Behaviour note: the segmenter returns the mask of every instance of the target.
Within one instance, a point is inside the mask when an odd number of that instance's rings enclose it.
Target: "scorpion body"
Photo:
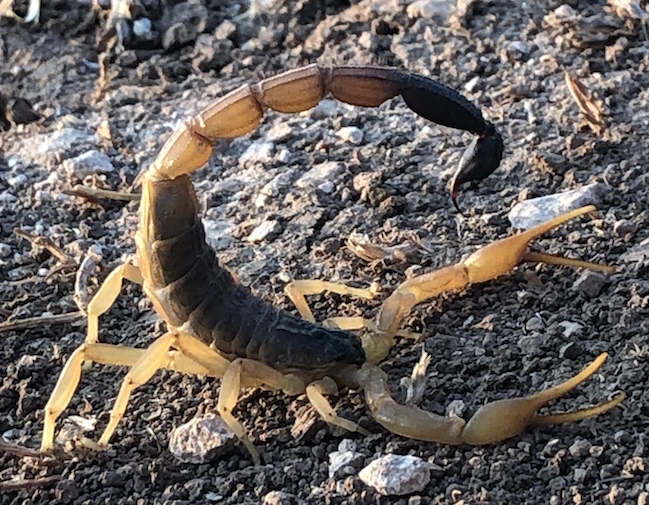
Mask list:
[[[464,96],[430,79],[393,69],[364,67],[322,67],[312,65],[272,77],[253,85],[245,85],[217,100],[175,130],[152,165],[140,176],[143,189],[136,242],[139,267],[124,263],[109,275],[88,306],[88,334],[84,343],[71,355],[46,406],[42,450],[47,452],[53,445],[55,422],[72,398],[85,361],[130,367],[113,407],[108,425],[96,446],[105,448],[125,411],[133,389],[146,382],[161,368],[222,378],[217,411],[246,446],[256,463],[260,457],[233,413],[241,387],[263,387],[295,395],[305,393],[317,412],[327,421],[355,432],[368,433],[362,426],[338,416],[323,395],[335,394],[339,385],[363,388],[372,417],[391,431],[408,437],[451,444],[487,444],[514,436],[530,425],[573,421],[607,411],[623,400],[621,395],[599,406],[565,414],[541,416],[535,412],[544,404],[565,394],[595,372],[606,358],[603,354],[573,379],[529,397],[503,400],[483,405],[468,422],[460,418],[439,416],[412,405],[400,405],[392,399],[385,373],[377,366],[388,354],[404,317],[413,306],[437,295],[506,274],[525,259],[607,270],[591,263],[526,253],[529,242],[544,232],[592,209],[579,209],[537,227],[479,249],[462,262],[404,282],[383,303],[375,321],[360,321],[365,331],[360,338],[343,330],[358,328],[358,319],[335,318],[340,329],[317,326],[303,296],[327,290],[372,299],[373,292],[322,281],[295,281],[285,288],[301,314],[301,319],[269,306],[238,284],[228,270],[219,265],[214,252],[206,243],[195,193],[188,175],[209,161],[215,140],[238,137],[256,129],[267,109],[289,113],[311,109],[328,94],[351,105],[375,107],[399,94],[412,111],[435,123],[476,133],[477,137],[466,151],[450,186],[454,205],[461,185],[486,178],[498,167],[503,151],[502,140],[495,128]],[[145,350],[98,343],[98,318],[114,303],[124,279],[139,282],[169,329]]]
[[[187,175],[171,180],[143,180],[143,198],[149,211],[141,213],[140,230],[136,237],[139,258],[146,258],[147,262],[140,266],[144,277],[143,288],[171,329],[190,335],[213,347],[229,358],[244,358],[259,361],[282,371],[296,370],[325,369],[337,364],[361,364],[367,360],[358,337],[348,332],[318,326],[279,309],[256,297],[245,287],[238,283],[227,269],[220,266],[215,253],[206,242],[204,229],[198,213],[198,204],[194,189]]]

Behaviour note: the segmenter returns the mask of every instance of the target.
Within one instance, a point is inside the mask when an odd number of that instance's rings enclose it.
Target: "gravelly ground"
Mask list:
[[[649,285],[649,180],[646,144],[649,132],[649,45],[639,25],[604,10],[603,2],[476,2],[463,27],[440,16],[428,17],[415,7],[384,2],[288,2],[251,23],[235,1],[201,1],[173,6],[163,2],[142,2],[160,37],[115,47],[105,12],[92,14],[88,5],[56,1],[44,4],[39,26],[0,19],[0,94],[28,100],[43,120],[0,132],[1,318],[7,320],[74,311],[74,267],[62,265],[47,251],[15,236],[14,227],[50,239],[78,263],[94,243],[102,247],[101,271],[89,282],[91,292],[117,262],[133,253],[138,203],[95,202],[62,193],[78,183],[110,189],[127,189],[142,166],[151,161],[174,126],[223,93],[249,81],[312,62],[392,65],[431,76],[464,92],[505,135],[506,154],[498,173],[462,197],[466,217],[455,214],[444,188],[471,136],[418,120],[397,98],[377,110],[356,109],[329,101],[309,113],[289,117],[271,113],[256,133],[219,146],[218,155],[194,178],[212,243],[225,263],[260,296],[293,311],[282,290],[288,280],[315,277],[365,286],[376,280],[388,294],[403,279],[457,260],[477,247],[511,232],[505,214],[517,201],[599,182],[606,186],[597,215],[581,219],[548,234],[536,248],[619,266],[597,293],[588,295],[576,283],[581,273],[567,268],[525,265],[510,276],[419,307],[406,322],[407,329],[423,333],[425,348],[434,356],[423,407],[441,414],[452,400],[463,400],[469,413],[488,400],[526,394],[567,378],[604,350],[611,355],[601,372],[556,406],[558,410],[598,403],[620,389],[630,396],[623,406],[604,416],[571,425],[533,430],[504,443],[482,448],[453,447],[407,440],[386,432],[369,418],[358,393],[345,391],[333,401],[340,413],[373,430],[371,437],[342,434],[318,421],[299,441],[290,432],[297,416],[306,409],[307,400],[259,391],[247,394],[236,412],[260,450],[264,466],[256,469],[241,447],[206,465],[179,464],[166,449],[170,430],[200,413],[215,411],[219,382],[164,372],[137,391],[107,453],[78,450],[40,461],[0,453],[0,481],[58,476],[50,485],[18,491],[0,491],[0,503],[259,503],[272,490],[282,490],[310,503],[646,503],[649,493],[647,365]],[[86,324],[78,322],[0,333],[2,384],[0,388],[0,430],[8,440],[34,449],[40,444],[43,408],[67,357],[83,339]],[[328,479],[328,457],[343,437],[353,438],[368,461],[384,453],[414,454],[442,467],[419,497],[381,497],[355,477]],[[128,284],[114,308],[101,320],[101,341],[144,347],[163,331],[140,288]],[[105,422],[124,370],[96,366],[86,373],[67,413]],[[371,266],[352,254],[343,241],[354,231],[391,246],[414,239],[423,246],[403,261]],[[564,81],[564,68],[577,76],[605,105],[609,126],[598,136],[584,123]],[[313,300],[316,317],[376,314],[380,300],[365,303],[325,294]],[[404,340],[383,365],[395,384],[413,368],[421,349]],[[93,149],[110,162],[103,174],[70,169],[70,160]],[[364,136],[358,147],[336,133],[344,126],[360,127]],[[101,86],[96,66],[99,51],[107,56],[108,77]],[[254,242],[251,233],[265,222],[272,232]],[[189,27],[184,35],[167,30],[176,20]]]

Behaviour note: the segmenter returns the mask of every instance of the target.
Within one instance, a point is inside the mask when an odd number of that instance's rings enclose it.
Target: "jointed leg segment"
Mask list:
[[[88,317],[88,333],[86,339],[86,343],[93,343],[98,341],[98,323],[99,317],[110,309],[119,295],[122,285],[123,280],[126,279],[138,284],[143,284],[143,279],[142,274],[139,268],[130,264],[122,264],[113,270],[107,277],[91,300],[87,307]]]

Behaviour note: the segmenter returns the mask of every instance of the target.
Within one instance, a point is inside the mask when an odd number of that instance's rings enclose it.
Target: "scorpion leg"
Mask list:
[[[218,412],[229,427],[245,445],[256,465],[261,464],[258,452],[248,437],[242,425],[234,416],[232,412],[237,403],[240,391],[244,384],[242,383],[244,378],[249,378],[271,388],[284,391],[289,395],[297,395],[305,392],[306,384],[298,377],[291,375],[286,375],[260,362],[248,359],[238,358],[231,363],[223,376],[217,406]]]
[[[364,389],[367,403],[375,419],[388,430],[410,438],[454,445],[458,444],[485,445],[502,441],[519,434],[529,426],[539,426],[577,421],[606,412],[620,404],[626,398],[624,393],[618,394],[612,399],[598,406],[561,414],[538,415],[537,410],[550,401],[560,398],[576,387],[596,372],[608,356],[603,353],[581,372],[563,383],[530,396],[496,401],[483,405],[468,422],[458,417],[445,417],[424,410],[417,407],[398,404],[393,400],[388,387],[386,374],[374,365],[366,364],[358,373],[358,382]]]
[[[127,376],[117,401],[111,419],[111,425],[107,428],[99,444],[100,447],[107,444],[115,427],[123,415],[130,392],[133,388],[147,381],[160,367],[181,373],[222,377],[230,362],[211,348],[190,336],[179,334],[173,335],[169,333],[164,336],[147,349],[139,349],[100,343],[85,343],[75,350],[68,360],[45,407],[44,432],[40,451],[45,452],[53,448],[55,424],[61,413],[67,408],[80,380],[84,362],[89,361],[101,364],[131,367],[131,372]],[[258,386],[257,382],[247,380],[243,383],[247,387]],[[172,345],[179,350],[171,349]]]
[[[208,375],[219,377],[225,375],[230,365],[229,360],[193,337],[180,333],[168,332],[150,345],[141,355],[124,379],[110,415],[110,420],[98,443],[99,448],[106,447],[125,411],[132,392],[136,387],[145,384],[160,368],[174,367],[175,362],[169,363],[169,358],[172,347],[177,348],[187,359],[177,359],[178,366],[188,369],[183,371],[190,371],[200,373],[206,371]],[[257,386],[255,382],[245,381],[244,386]]]
[[[126,279],[138,284],[142,284],[143,278],[139,268],[130,264],[122,264],[114,269],[107,277],[91,300],[87,307],[88,321],[88,332],[86,338],[86,343],[93,343],[98,341],[98,321],[100,316],[109,310],[119,295],[122,285],[123,280]]]
[[[528,253],[527,249],[530,242],[545,232],[581,215],[595,210],[594,206],[587,206],[567,213],[531,229],[510,237],[496,241],[477,250],[464,261],[403,282],[384,302],[379,312],[377,324],[380,331],[389,332],[396,331],[401,322],[414,306],[442,293],[463,289],[473,284],[486,282],[508,273],[523,261],[537,261],[593,269],[607,272],[611,272],[613,268],[584,261],[538,253]]]
[[[369,436],[370,432],[356,423],[347,419],[341,417],[337,414],[324,395],[335,395],[339,392],[336,383],[330,377],[325,378],[311,382],[306,388],[307,397],[312,405],[321,417],[328,423],[335,425],[352,432],[357,432],[365,436]]]
[[[306,300],[306,296],[318,294],[328,291],[342,295],[348,295],[365,299],[372,299],[376,293],[371,289],[361,289],[352,287],[342,284],[312,279],[314,280],[295,280],[286,285],[284,289],[286,294],[296,307],[302,318],[310,322],[315,323],[315,319],[311,310]]]
[[[91,361],[108,365],[133,366],[141,360],[145,353],[143,349],[138,349],[99,343],[84,343],[75,350],[66,363],[54,389],[45,407],[44,424],[44,429],[41,447],[42,452],[49,451],[53,446],[55,425],[59,416],[68,406],[80,380],[84,362]],[[164,368],[169,368],[180,372],[198,374],[208,374],[207,369],[192,362],[182,355],[173,355],[169,353],[164,357]]]

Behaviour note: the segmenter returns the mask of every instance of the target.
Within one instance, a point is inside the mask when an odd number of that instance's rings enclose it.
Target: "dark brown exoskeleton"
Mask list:
[[[441,125],[469,131],[478,136],[464,155],[451,187],[454,203],[461,185],[487,177],[498,167],[503,151],[502,140],[494,126],[483,118],[481,112],[460,94],[428,78],[393,69],[364,67],[323,67],[312,65],[242,87],[219,99],[175,131],[154,162],[143,174],[139,229],[136,236],[138,267],[125,263],[110,274],[88,307],[89,328],[86,342],[71,355],[47,405],[42,450],[52,448],[56,419],[69,403],[79,380],[84,361],[130,366],[98,447],[106,447],[126,408],[132,390],[150,379],[160,367],[223,378],[217,408],[222,417],[247,447],[256,463],[260,457],[233,413],[241,387],[263,387],[283,391],[291,395],[306,394],[318,413],[329,422],[363,434],[368,431],[351,421],[337,416],[324,395],[336,393],[338,385],[363,388],[372,416],[385,427],[404,436],[450,444],[487,444],[518,434],[528,425],[572,421],[609,410],[621,401],[622,395],[600,406],[566,414],[540,416],[535,413],[541,405],[566,393],[592,374],[606,358],[604,354],[576,376],[562,384],[532,396],[496,402],[483,406],[469,421],[439,416],[416,407],[397,404],[391,397],[385,374],[377,367],[391,349],[401,322],[413,306],[441,293],[501,276],[526,259],[605,269],[589,263],[526,253],[528,243],[541,233],[591,209],[577,210],[536,228],[492,244],[471,254],[465,261],[402,283],[384,302],[375,321],[360,321],[366,329],[361,338],[343,329],[317,326],[303,296],[327,290],[371,299],[372,292],[323,281],[295,281],[286,288],[303,318],[295,317],[256,298],[219,264],[214,252],[206,243],[195,192],[188,174],[203,166],[210,158],[215,140],[242,136],[257,127],[267,109],[288,113],[308,110],[329,94],[344,102],[359,106],[375,107],[399,94],[414,112]],[[98,343],[98,318],[117,298],[124,278],[142,284],[156,311],[167,323],[168,331],[145,350]],[[349,330],[359,322],[336,318],[336,324]]]

